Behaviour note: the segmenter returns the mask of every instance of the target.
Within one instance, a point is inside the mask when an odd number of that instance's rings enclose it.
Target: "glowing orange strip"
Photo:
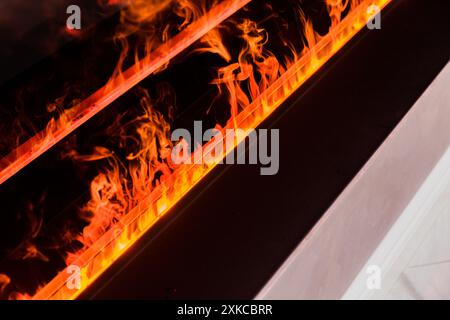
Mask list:
[[[65,137],[145,78],[162,67],[177,55],[202,37],[212,29],[250,2],[252,0],[225,0],[215,6],[201,18],[194,22],[179,34],[162,45],[155,51],[145,57],[132,67],[125,71],[121,76],[114,79],[72,109],[70,118],[63,121],[56,121],[55,125],[40,132],[18,147],[8,155],[0,160],[0,185],[48,150],[54,145]]]
[[[146,200],[142,202],[119,221],[116,226],[107,232],[73,263],[81,268],[81,288],[77,290],[69,289],[66,284],[70,275],[63,271],[44,287],[39,290],[33,299],[74,299],[91,284],[165,214],[189,191],[217,165],[193,164],[179,168],[175,173],[171,185],[177,191],[170,199],[165,196],[162,187],[155,189]],[[272,85],[235,117],[235,121],[241,129],[251,130],[256,127],[274,111],[294,92],[314,74],[360,30],[365,26],[369,16],[366,9],[373,4],[383,8],[392,0],[366,0],[348,14],[346,18],[317,43],[313,48],[291,65],[285,73]],[[222,130],[233,129],[235,125],[231,122]],[[230,147],[223,154],[223,158],[235,148]],[[206,144],[203,148],[211,147],[211,143],[219,143],[216,141]],[[243,135],[237,143],[241,142],[245,139]],[[222,142],[226,140],[225,133]],[[202,152],[201,148],[195,152]]]

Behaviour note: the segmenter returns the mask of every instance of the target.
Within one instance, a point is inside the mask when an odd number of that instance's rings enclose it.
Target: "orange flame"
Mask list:
[[[140,140],[140,151],[129,156],[130,163],[125,176],[120,165],[113,157],[110,162],[112,169],[99,175],[92,184],[91,193],[92,197],[85,209],[95,215],[91,219],[91,223],[84,231],[81,239],[87,246],[81,252],[70,257],[70,262],[81,268],[81,288],[77,290],[70,289],[65,285],[69,277],[66,272],[62,272],[35,294],[34,299],[74,299],[128,249],[194,186],[215,167],[217,162],[205,164],[197,163],[175,167],[171,165],[168,156],[171,144],[168,138],[169,129],[161,115],[152,110],[148,98],[144,96],[142,103],[146,108],[145,121],[138,124],[137,129]],[[219,70],[219,78],[213,82],[227,91],[231,112],[231,118],[222,130],[237,128],[248,130],[255,128],[275,110],[359,31],[363,28],[369,17],[367,8],[373,4],[383,8],[391,0],[355,0],[351,2],[351,10],[342,21],[341,14],[349,3],[337,0],[327,1],[332,23],[329,32],[321,37],[315,33],[310,22],[305,21],[304,32],[307,44],[303,51],[284,63],[285,67],[269,52],[263,46],[267,38],[263,31],[253,22],[246,20],[239,27],[246,45],[239,56],[238,61]],[[197,154],[205,151],[214,144],[223,143],[226,138],[225,133],[222,141],[212,140],[193,154],[193,159],[202,159]],[[235,146],[244,140],[245,136],[237,136],[234,145],[224,144],[224,156],[233,150]],[[155,175],[159,171],[163,173],[156,183]],[[130,177],[131,181],[124,181],[124,176]]]
[[[0,160],[0,185],[7,180],[54,145],[80,126],[146,77],[166,66],[168,62],[188,47],[201,38],[216,26],[252,0],[224,0],[214,6],[203,15],[197,16],[194,11],[202,12],[202,9],[194,9],[192,3],[185,0],[177,0],[184,5],[179,6],[179,14],[183,16],[184,20],[180,28],[184,28],[180,33],[164,42],[155,50],[148,44],[152,42],[146,42],[149,46],[145,57],[141,59],[136,58],[135,64],[124,72],[121,71],[128,48],[127,44],[123,41],[124,49],[112,78],[108,83],[83,101],[62,113],[58,119],[52,119],[44,130],[40,132],[18,147],[8,155]],[[150,18],[149,12],[142,15],[132,15],[136,11],[130,8],[131,16],[138,21],[143,18]],[[133,0],[134,4],[148,3],[148,1]],[[153,1],[162,6],[167,1]]]
[[[9,284],[11,282],[10,278],[6,275],[4,274],[0,274],[0,293],[2,293]]]

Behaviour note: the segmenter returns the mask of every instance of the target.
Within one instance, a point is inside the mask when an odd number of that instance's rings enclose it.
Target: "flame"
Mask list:
[[[89,224],[83,231],[82,237],[78,240],[86,246],[92,244],[126,214],[130,210],[144,200],[156,185],[163,182],[165,178],[171,175],[172,167],[169,160],[172,144],[169,139],[170,133],[170,128],[161,114],[153,110],[147,91],[142,91],[143,96],[140,102],[146,114],[126,125],[135,128],[137,138],[130,136],[123,137],[123,145],[131,144],[129,140],[134,140],[133,142],[138,144],[138,152],[129,154],[127,158],[127,166],[122,165],[117,157],[109,157],[109,170],[98,175],[91,184],[91,199],[83,210],[88,215],[92,214],[92,218],[88,218]],[[162,177],[157,180],[157,176]]]
[[[205,52],[209,52],[215,54],[217,54],[222,57],[225,61],[229,62],[231,60],[231,56],[228,50],[223,43],[221,33],[217,27],[206,34],[205,36],[200,39],[200,41],[204,46],[195,50],[194,52],[202,53]]]
[[[11,281],[11,280],[8,276],[4,274],[0,274],[0,293],[2,293],[9,284]]]
[[[66,272],[61,272],[33,296],[34,299],[74,299],[128,249],[206,175],[213,169],[220,159],[206,163],[199,163],[202,153],[218,143],[224,143],[227,139],[226,133],[221,140],[214,139],[201,148],[197,149],[192,156],[194,162],[188,165],[172,166],[168,154],[173,146],[168,138],[170,128],[161,115],[153,109],[148,95],[144,94],[141,103],[146,113],[134,123],[138,139],[139,151],[129,155],[126,166],[113,156],[106,156],[109,161],[109,169],[97,176],[91,184],[91,199],[84,209],[90,223],[84,230],[79,240],[84,244],[84,248],[68,258],[67,262],[81,267],[81,289],[77,290],[70,289],[65,285],[69,276]],[[349,5],[349,1],[328,0],[327,4],[331,19],[331,27],[324,37],[315,33],[311,23],[301,16],[304,22],[305,47],[301,53],[293,52],[292,57],[280,61],[270,52],[264,48],[268,35],[252,21],[244,20],[238,26],[245,44],[238,57],[238,61],[220,69],[217,79],[212,82],[228,95],[231,116],[225,127],[219,129],[225,133],[227,129],[240,128],[247,132],[259,125],[339,50],[360,30],[364,27],[369,17],[366,9],[373,4],[383,9],[391,0],[354,0],[350,2],[351,11],[341,20],[341,15]],[[245,139],[245,135],[234,137],[234,145],[224,144],[223,158]]]
[[[69,134],[149,75],[156,72],[167,65],[169,61],[206,34],[216,26],[252,0],[224,0],[216,4],[209,10],[194,7],[193,2],[185,0],[178,0],[177,13],[184,18],[179,28],[183,30],[175,36],[169,39],[165,35],[164,42],[155,49],[153,41],[146,41],[146,54],[141,60],[135,52],[135,63],[127,70],[122,72],[122,67],[127,56],[129,48],[123,34],[117,38],[123,47],[117,66],[111,79],[105,85],[83,101],[76,103],[73,107],[62,112],[58,118],[53,118],[43,130],[19,146],[8,155],[0,160],[0,185]],[[153,13],[168,6],[169,1],[154,0],[149,2],[145,0],[130,0],[125,2],[132,5],[122,16],[124,20],[129,19],[138,26],[154,17]],[[154,4],[152,11],[148,12],[142,9],[147,3]],[[127,28],[125,34],[133,31]]]

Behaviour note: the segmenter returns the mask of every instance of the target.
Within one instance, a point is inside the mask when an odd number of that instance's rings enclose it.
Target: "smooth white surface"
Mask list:
[[[343,299],[403,299],[450,298],[450,148],[443,157],[386,236],[367,262],[344,295]],[[366,284],[368,276],[366,271],[368,267],[373,265],[379,266],[381,270],[381,288],[377,290],[370,290]]]
[[[299,245],[256,297],[256,299],[337,299],[341,298],[396,220],[405,209],[450,144],[450,65],[447,65],[373,156]]]

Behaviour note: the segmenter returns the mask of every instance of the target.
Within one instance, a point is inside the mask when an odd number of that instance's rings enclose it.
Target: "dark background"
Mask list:
[[[174,59],[166,69],[147,78],[53,147],[0,186],[0,194],[4,215],[3,223],[0,227],[0,272],[6,273],[13,280],[6,291],[33,292],[36,287],[49,280],[65,266],[64,262],[67,252],[74,252],[80,247],[80,243],[72,239],[81,232],[86,224],[81,218],[81,209],[89,199],[90,182],[107,165],[106,161],[83,162],[67,155],[73,151],[83,155],[91,155],[97,145],[113,151],[123,162],[127,155],[135,151],[135,143],[129,138],[125,144],[118,135],[127,123],[142,115],[140,103],[144,90],[148,91],[155,109],[163,114],[173,130],[178,127],[191,128],[194,120],[202,119],[205,127],[220,123],[224,125],[229,116],[229,108],[226,94],[220,97],[216,86],[210,82],[217,77],[217,69],[230,63],[211,53],[199,54],[194,51],[203,45],[199,41]],[[1,141],[7,149],[13,147],[9,140],[20,143],[18,137],[24,140],[33,130],[19,134],[13,130],[7,130],[12,118],[35,129],[45,125],[49,118],[45,111],[46,101],[50,101],[65,88],[71,92],[70,96],[80,98],[90,93],[107,80],[115,66],[120,47],[111,40],[118,26],[118,14],[106,18],[77,38],[65,44],[53,54],[46,57],[1,87],[0,105],[10,116],[1,118],[2,129],[7,131]],[[290,39],[298,46],[298,52],[302,47],[302,27],[296,18],[297,12],[292,8],[302,8],[313,21],[320,33],[326,33],[329,21],[325,3],[310,0],[306,1],[291,0],[287,2],[275,2],[254,1],[247,7],[239,11],[219,28],[234,62],[238,58],[243,42],[240,38],[242,31],[235,26],[244,19],[250,18],[267,31],[271,41],[265,46],[280,57],[289,51],[281,38]],[[152,22],[149,28],[178,24],[168,15],[164,15],[155,27]],[[129,37],[130,46],[140,43],[137,38],[144,35],[139,32]],[[34,251],[34,247],[40,251],[35,257],[30,256],[30,250]],[[70,98],[62,102],[62,107],[69,108]],[[76,84],[81,80],[87,90],[83,90]],[[133,134],[134,126],[128,126],[127,134]]]
[[[219,166],[95,283],[81,298],[116,299],[175,298],[253,298],[388,135],[450,58],[450,21],[447,16],[450,8],[448,1],[399,0],[390,5],[382,16],[382,30],[363,30],[269,119],[260,127],[280,129],[280,170],[277,176],[259,176],[259,166]],[[57,232],[63,220],[74,218],[80,205],[88,198],[88,184],[96,169],[82,168],[60,155],[72,147],[87,151],[94,145],[110,141],[104,132],[114,116],[136,105],[136,89],[131,91],[0,187],[4,223],[0,227],[0,253],[3,258],[29,234],[30,215],[43,217],[43,230],[50,234]],[[156,94],[168,84],[177,96],[177,116],[172,127],[186,127],[205,113],[205,102],[216,93],[207,85],[216,68],[225,63],[213,55],[199,56],[184,53],[165,71],[139,84]],[[94,28],[89,36],[64,45],[55,55],[45,59],[0,88],[4,92],[41,78],[41,70],[56,70],[82,53],[87,59],[89,50],[98,50],[94,40],[107,39],[118,18],[113,14]],[[37,285],[31,279],[54,274],[58,262],[50,266],[40,261],[9,261],[0,261],[0,272],[16,273],[14,280],[19,289]],[[58,78],[65,81],[74,75],[82,80],[84,72],[69,70],[50,76],[49,92],[59,92]],[[306,12],[317,17],[318,29],[326,29],[326,23],[322,23],[323,6],[314,1],[302,1]],[[114,61],[115,50],[111,58],[96,67],[104,71],[93,82],[101,83]],[[279,18],[289,20],[289,8],[279,4]],[[265,8],[256,0],[250,10],[265,15]],[[44,235],[38,242],[44,248],[49,239]],[[225,116],[219,110],[209,121]],[[57,253],[46,252],[54,261],[58,261]],[[96,63],[95,59],[88,59],[85,68]],[[277,32],[276,26],[266,25],[271,32]],[[41,86],[43,95],[48,94],[45,86]],[[43,102],[49,99],[43,96],[37,100]],[[33,101],[33,93],[27,98]]]
[[[142,239],[113,267],[98,280],[81,298],[98,299],[145,299],[149,298],[190,299],[248,299],[253,298],[393,129],[450,58],[450,21],[446,15],[450,10],[448,1],[399,0],[390,5],[382,15],[382,29],[377,31],[364,30],[329,63],[274,114],[262,127],[280,128],[280,171],[275,177],[259,176],[259,167],[242,166],[219,167],[171,212],[159,226]]]

